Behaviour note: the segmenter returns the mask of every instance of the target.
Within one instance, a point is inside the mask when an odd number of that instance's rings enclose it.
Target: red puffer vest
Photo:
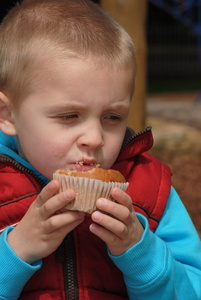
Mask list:
[[[90,299],[97,300],[101,299],[116,300],[128,299],[127,293],[122,274],[108,257],[105,243],[92,234],[88,229],[91,222],[90,216],[87,216],[85,221],[66,237],[64,241],[55,253],[44,259],[42,268],[38,271],[25,286],[19,299],[38,299],[43,300],[52,299],[56,300],[65,299],[73,300],[80,299]],[[153,142],[152,136],[150,128],[136,135],[131,136],[127,134],[125,139],[123,148],[113,168],[121,171],[129,183],[127,192],[132,198],[135,211],[145,215],[148,219],[151,231],[155,230],[165,208],[171,185],[171,176],[169,168],[161,163],[145,152],[151,148]],[[31,173],[22,166],[5,156],[0,155],[0,230],[7,226],[18,223],[43,186]]]

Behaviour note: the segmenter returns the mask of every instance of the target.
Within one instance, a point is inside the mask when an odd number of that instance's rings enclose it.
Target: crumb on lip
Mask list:
[[[75,163],[80,165],[80,166],[84,165],[88,165],[98,167],[96,168],[100,167],[100,164],[99,163],[95,164],[93,163],[87,164],[82,161],[77,162]]]
[[[99,166],[100,168],[100,164],[98,163],[94,165],[98,168]]]

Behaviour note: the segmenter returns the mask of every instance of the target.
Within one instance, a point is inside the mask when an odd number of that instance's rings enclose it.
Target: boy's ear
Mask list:
[[[16,128],[15,130],[15,125],[12,114],[11,105],[9,100],[7,96],[1,92],[0,93],[0,130],[2,130],[2,132],[8,135],[17,135]]]

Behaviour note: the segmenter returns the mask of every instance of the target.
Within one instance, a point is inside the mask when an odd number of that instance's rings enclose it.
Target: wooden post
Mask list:
[[[146,31],[147,7],[147,0],[101,0],[100,4],[103,8],[113,16],[125,29],[129,34],[133,40],[136,49],[137,55],[137,62],[138,66],[135,87],[135,92],[132,100],[131,109],[128,122],[128,126],[132,128],[137,132],[141,130],[146,126],[145,122],[146,116],[146,103],[147,81],[147,54]]]

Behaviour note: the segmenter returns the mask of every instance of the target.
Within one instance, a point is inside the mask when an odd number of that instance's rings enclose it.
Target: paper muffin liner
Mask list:
[[[112,187],[117,187],[125,191],[130,183],[110,182],[104,182],[100,180],[82,177],[76,177],[62,174],[54,173],[52,177],[60,182],[60,188],[59,193],[68,189],[73,189],[76,193],[75,200],[71,201],[68,205],[65,206],[65,209],[70,210],[77,210],[85,212],[90,214],[96,210],[96,203],[97,199],[101,198],[105,198],[114,201],[110,195]]]

